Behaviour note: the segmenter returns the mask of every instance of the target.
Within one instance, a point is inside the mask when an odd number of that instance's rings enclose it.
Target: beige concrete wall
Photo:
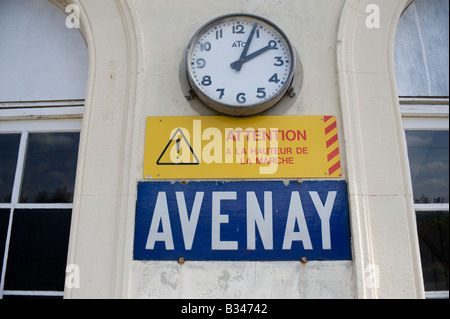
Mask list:
[[[81,274],[80,288],[66,291],[66,298],[178,298],[182,297],[249,298],[257,297],[278,298],[412,298],[423,297],[408,171],[404,168],[407,161],[393,74],[392,55],[395,26],[407,1],[326,0],[302,1],[250,0],[246,1],[182,0],[74,0],[81,8],[81,28],[90,50],[90,68],[86,110],[84,117],[69,256],[69,263],[79,265]],[[245,12],[264,16],[278,25],[287,33],[297,52],[303,66],[303,77],[297,76],[294,83],[296,97],[286,99],[268,115],[336,115],[338,120],[344,179],[348,182],[351,214],[353,262],[310,262],[305,267],[296,262],[264,263],[235,262],[187,263],[181,267],[175,262],[140,262],[132,260],[134,221],[137,182],[142,179],[145,118],[149,116],[209,115],[214,114],[197,100],[189,102],[184,97],[188,88],[183,69],[184,53],[191,37],[204,23],[218,16],[234,12]],[[366,7],[375,2],[381,9],[380,28],[368,29]],[[379,272],[379,285],[372,285],[375,267]]]

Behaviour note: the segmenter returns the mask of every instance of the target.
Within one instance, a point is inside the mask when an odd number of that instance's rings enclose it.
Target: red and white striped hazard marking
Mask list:
[[[340,151],[339,146],[337,124],[336,117],[332,116],[325,116],[324,119],[325,130],[327,153],[327,158],[329,165],[328,176],[338,177],[342,177],[341,163],[340,158]]]

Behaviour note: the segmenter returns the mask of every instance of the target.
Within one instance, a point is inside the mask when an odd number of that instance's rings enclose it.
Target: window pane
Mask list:
[[[13,186],[16,169],[18,154],[19,147],[21,135],[19,134],[0,134],[0,203],[8,203],[11,201],[11,197]]]
[[[402,15],[398,25],[395,43],[395,69],[396,73],[398,90],[400,96],[427,96],[430,94],[427,81],[426,64],[424,59],[422,43],[419,35],[420,28],[417,22],[417,10],[413,2]]]
[[[406,133],[413,186],[414,198],[415,203],[449,203],[449,131],[407,131]]]
[[[8,257],[5,282],[5,290],[46,291],[64,291],[64,286],[71,218],[71,210],[15,210],[14,215]]]
[[[449,96],[449,0],[415,0],[404,12],[398,24],[395,47],[395,64],[399,94],[401,96]]]
[[[25,166],[20,203],[72,203],[73,197],[78,153],[79,137],[79,133],[42,133],[38,134],[29,134],[28,148],[26,156]]]
[[[9,209],[5,210],[6,209],[0,209],[0,276],[2,272],[3,262],[3,260],[5,249],[6,240],[9,221],[9,217],[10,211]],[[1,276],[0,277],[0,284],[1,282]]]
[[[417,218],[421,256],[423,270],[425,289],[427,291],[436,291],[449,290],[449,212],[417,212]]]
[[[0,0],[0,71],[0,101],[24,101],[81,99],[85,97],[89,60],[87,46],[78,28],[66,28],[66,14],[50,1],[46,0]]]
[[[418,22],[421,28],[421,34],[423,38],[423,45],[429,72],[431,96],[449,96],[449,0],[415,0],[418,14]]]

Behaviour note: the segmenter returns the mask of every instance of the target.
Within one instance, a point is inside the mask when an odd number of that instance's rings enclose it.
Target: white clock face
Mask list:
[[[269,21],[252,15],[232,15],[219,18],[203,27],[194,37],[189,46],[187,56],[187,66],[190,83],[197,95],[204,103],[222,113],[239,116],[252,115],[262,112],[276,104],[286,93],[290,86],[294,74],[295,60],[293,49],[284,33]]]

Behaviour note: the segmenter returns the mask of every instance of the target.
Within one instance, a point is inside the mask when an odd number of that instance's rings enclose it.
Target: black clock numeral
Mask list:
[[[216,31],[216,40],[223,38],[223,29],[220,29]]]
[[[211,76],[207,75],[203,77],[201,84],[204,86],[209,86],[213,83],[212,82]]]
[[[276,50],[278,50],[277,44],[278,45],[276,41],[272,40],[270,41],[268,42],[270,43],[268,43],[271,48],[271,49]]]
[[[225,94],[225,89],[218,89],[215,91],[220,92],[219,99],[222,99]]]
[[[267,95],[265,91],[265,88],[258,88],[257,91],[258,95],[257,93],[256,97],[262,99],[266,97]]]
[[[243,25],[239,24],[238,25],[234,25],[232,28],[232,33],[235,34],[245,34],[245,29]]]
[[[278,75],[276,72],[269,80],[269,82],[279,83],[281,80],[279,80]]]
[[[201,58],[197,60],[196,63],[198,68],[201,69],[205,67],[206,65],[206,60],[202,58]]]
[[[209,52],[212,48],[212,46],[210,42],[203,42],[205,43],[200,43],[200,51],[204,52],[203,51]]]
[[[244,93],[239,93],[236,97],[236,101],[241,104],[247,103],[245,102],[247,101],[245,96],[247,95]]]
[[[273,58],[278,61],[275,63],[274,62],[274,66],[282,66],[284,65],[284,61],[283,61],[282,57],[281,57],[277,56],[279,57],[275,57]]]

